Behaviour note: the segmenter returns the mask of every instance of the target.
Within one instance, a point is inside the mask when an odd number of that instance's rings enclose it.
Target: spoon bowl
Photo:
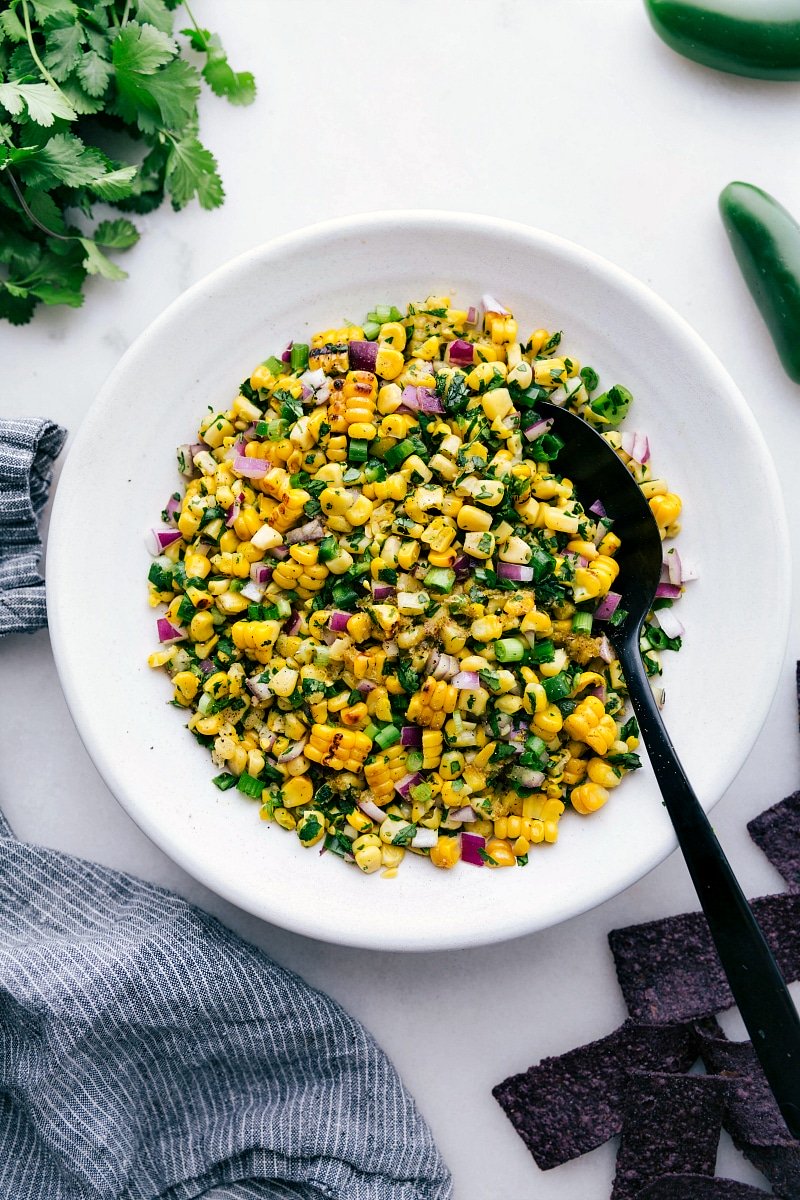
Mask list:
[[[582,418],[555,405],[541,402],[536,407],[542,417],[552,421],[551,429],[564,443],[556,461],[558,470],[572,480],[580,501],[587,509],[599,498],[622,544],[616,556],[620,569],[615,585],[622,598],[617,612],[625,615],[606,633],[621,661],[631,701],[649,758],[735,1000],[789,1131],[800,1138],[800,1021],[780,969],[686,775],[664,725],[643,665],[639,644],[642,625],[655,599],[663,561],[663,547],[658,525],[638,483],[610,444]]]

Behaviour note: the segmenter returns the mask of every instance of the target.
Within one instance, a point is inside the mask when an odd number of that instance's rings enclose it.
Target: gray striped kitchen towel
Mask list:
[[[8,420],[0,417],[0,635],[31,631],[46,625],[46,616],[44,583],[37,570],[41,549],[37,525],[39,516],[47,498],[54,461],[63,445],[68,433],[53,422],[44,420]]]
[[[425,1123],[389,1060],[362,1026],[336,1004],[201,911],[161,888],[93,863],[16,840],[0,813],[0,1200],[190,1200],[201,1195],[219,1200],[444,1200],[452,1195],[450,1177]],[[0,613],[12,597],[1,632],[31,628],[44,623],[44,603],[35,579],[37,542],[35,520],[45,498],[50,464],[63,442],[63,431],[46,423],[1,421],[0,426],[0,565]]]

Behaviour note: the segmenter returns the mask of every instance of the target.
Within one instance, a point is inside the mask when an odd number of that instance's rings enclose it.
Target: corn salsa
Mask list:
[[[561,333],[539,328],[522,338],[514,314],[488,295],[479,306],[458,310],[446,296],[430,296],[401,310],[379,305],[358,325],[326,329],[257,365],[227,409],[206,413],[195,443],[178,448],[182,487],[171,496],[151,537],[150,603],[166,609],[158,619],[159,648],[148,661],[171,676],[173,704],[189,713],[188,729],[211,753],[219,789],[235,788],[259,803],[262,818],[294,833],[303,847],[331,852],[365,872],[392,876],[408,851],[439,867],[525,865],[538,847],[556,842],[565,810],[588,817],[603,807],[627,773],[639,767],[637,723],[625,717],[625,681],[602,624],[619,616],[617,537],[600,501],[586,511],[557,465],[561,443],[535,411],[538,399],[568,406],[601,429],[641,484],[665,539],[677,534],[682,501],[651,471],[646,437],[618,432],[632,399],[619,384],[600,393],[597,373],[564,350]],[[657,605],[642,634],[647,671],[660,674],[659,652],[681,644],[669,606],[682,590],[667,566]]]

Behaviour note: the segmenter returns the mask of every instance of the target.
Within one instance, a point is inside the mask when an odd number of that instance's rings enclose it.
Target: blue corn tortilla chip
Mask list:
[[[666,1175],[648,1186],[638,1194],[637,1200],[765,1200],[765,1193],[751,1185],[732,1180],[717,1177],[709,1178],[698,1175]]]
[[[800,891],[800,790],[763,812],[749,822],[747,827],[751,837],[786,881],[790,891]]]
[[[768,1179],[776,1195],[794,1200],[800,1197],[800,1143],[789,1133],[770,1090],[751,1043],[730,1041],[721,1034],[715,1035],[705,1030],[698,1030],[703,1061],[709,1074],[724,1079],[727,1090],[724,1124],[736,1146]]]
[[[689,913],[615,930],[608,934],[618,978],[630,1016],[637,1022],[673,1024],[699,1017],[709,1017],[732,1006],[734,1001],[702,913]],[[787,981],[800,979],[800,892],[762,897],[750,903]]]
[[[689,1174],[713,1177],[725,1102],[726,1082],[706,1075],[680,1075],[632,1071],[628,1075],[624,1121],[611,1200],[635,1200],[644,1187],[667,1174]]]
[[[628,1068],[665,1072],[685,1072],[696,1060],[699,1053],[698,1029],[691,1025],[641,1026],[627,1021],[612,1034],[556,1057],[547,1058],[524,1073],[510,1077],[493,1089],[493,1094],[542,1170],[550,1169],[590,1151],[622,1130]]]

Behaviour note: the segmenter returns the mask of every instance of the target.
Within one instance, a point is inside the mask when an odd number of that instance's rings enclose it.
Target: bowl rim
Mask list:
[[[146,836],[189,875],[226,900],[268,922],[313,939],[371,950],[426,951],[471,947],[537,932],[593,910],[645,877],[678,847],[673,832],[629,867],[598,888],[590,902],[570,903],[568,895],[541,921],[530,910],[510,911],[502,931],[453,932],[444,936],[395,930],[381,947],[357,928],[321,935],[317,926],[285,905],[279,912],[239,886],[233,877],[198,862],[186,844],[167,835],[141,802],[99,736],[94,735],[91,716],[69,657],[69,620],[57,602],[60,577],[69,566],[69,527],[66,523],[67,489],[78,456],[73,452],[90,438],[130,361],[160,334],[162,328],[192,308],[205,292],[217,289],[249,263],[268,259],[337,235],[356,235],[360,232],[446,226],[452,231],[503,235],[556,252],[611,279],[616,286],[692,346],[750,434],[754,450],[769,469],[761,480],[772,506],[780,576],[775,582],[773,620],[781,635],[773,639],[770,666],[772,685],[757,698],[753,737],[721,792],[702,804],[707,812],[721,799],[744,764],[766,720],[778,684],[788,638],[791,594],[791,561],[788,522],[780,486],[764,436],[744,396],[713,350],[679,312],[641,280],[602,256],[562,236],[521,222],[468,211],[419,208],[375,210],[348,214],[295,229],[246,249],[199,279],[162,310],[132,342],[97,393],[70,444],[53,503],[46,557],[46,585],[52,647],[58,675],[70,714],[90,758],[113,796]]]

